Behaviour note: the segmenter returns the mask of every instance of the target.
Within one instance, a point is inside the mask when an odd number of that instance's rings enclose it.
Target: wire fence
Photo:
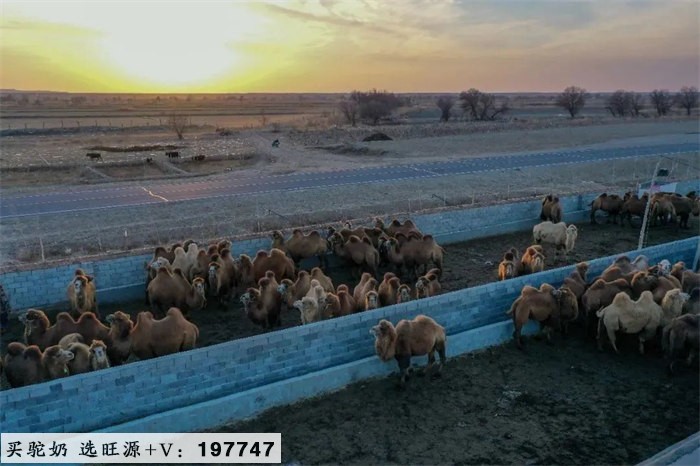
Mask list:
[[[316,229],[348,221],[358,225],[371,225],[374,217],[406,217],[439,210],[475,207],[527,199],[536,199],[550,193],[560,196],[595,192],[622,193],[637,190],[639,184],[650,181],[657,163],[668,170],[668,176],[658,182],[700,179],[700,171],[695,164],[696,153],[681,156],[643,157],[609,161],[445,176],[387,183],[370,183],[198,200],[183,202],[161,202],[145,205],[5,219],[0,226],[2,263],[9,267],[98,255],[130,253],[151,251],[153,247],[190,239],[203,243],[223,238],[235,240],[265,235],[276,228],[288,233],[292,228]]]

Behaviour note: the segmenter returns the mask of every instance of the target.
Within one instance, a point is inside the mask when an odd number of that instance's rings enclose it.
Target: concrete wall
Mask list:
[[[289,402],[284,383],[270,393],[270,385],[295,378],[303,385],[293,393],[309,393],[317,388],[329,389],[335,383],[318,375],[318,372],[350,364],[338,373],[337,388],[376,369],[376,362],[372,362],[373,338],[368,329],[383,317],[395,322],[421,313],[434,317],[445,328],[450,336],[506,321],[505,312],[525,284],[536,286],[544,282],[557,285],[573,270],[573,266],[461,290],[426,299],[237,340],[170,356],[17,389],[0,392],[0,432],[84,432],[104,429],[130,422],[131,430],[148,429],[147,419],[166,415],[171,409],[195,414],[163,424],[163,430],[187,431],[192,426],[199,428],[206,419],[220,420],[222,415],[233,416],[252,413],[280,402]],[[699,236],[641,250],[653,263],[664,258],[691,262],[698,246]],[[255,395],[247,411],[244,409],[237,415],[233,407],[220,412],[221,405],[212,401],[253,390]],[[590,261],[591,278],[598,274],[613,261],[614,256]],[[508,336],[510,330],[507,323],[495,333]],[[375,366],[356,365],[363,360]],[[628,253],[634,258],[639,252]]]
[[[151,259],[152,255],[139,255],[115,259],[76,262],[65,266],[4,273],[0,276],[0,280],[10,299],[10,304],[15,311],[30,308],[65,308],[67,302],[66,289],[76,268],[81,268],[95,277],[99,303],[139,299],[144,296],[145,271],[144,264]],[[438,242],[445,244],[529,229],[539,221],[540,200],[415,216],[413,220],[422,231],[433,234]],[[586,218],[586,207],[596,195],[585,195],[561,198],[564,219],[568,222],[577,222]],[[260,249],[269,249],[271,238],[264,237],[235,243],[232,248],[235,255],[244,253],[253,256]]]

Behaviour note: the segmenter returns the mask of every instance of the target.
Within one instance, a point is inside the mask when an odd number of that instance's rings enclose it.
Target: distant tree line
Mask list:
[[[697,87],[686,87],[674,94],[667,90],[656,89],[647,95],[622,89],[614,92],[606,99],[605,108],[615,117],[639,117],[647,105],[647,100],[658,116],[666,116],[674,106],[685,109],[688,116],[699,104]],[[454,117],[454,109],[458,102],[464,117],[476,121],[489,121],[498,119],[508,113],[511,109],[508,99],[472,88],[457,95],[442,95],[437,97],[436,105],[440,111],[440,122],[447,122]],[[375,125],[384,118],[389,117],[395,109],[411,103],[408,99],[402,99],[394,94],[386,91],[375,90],[367,92],[354,91],[339,103],[339,108],[346,121],[353,126],[362,121]],[[586,89],[575,86],[570,86],[555,97],[554,104],[568,112],[571,118],[575,118],[585,106],[590,96]]]
[[[675,105],[686,110],[687,116],[691,115],[693,109],[698,107],[698,88],[685,86],[678,93],[674,94],[667,90],[654,89],[649,95],[649,99],[658,116],[666,116]],[[645,94],[622,90],[617,90],[608,97],[605,108],[615,117],[622,117],[629,116],[636,117],[641,115],[641,111],[645,108],[646,103]],[[585,105],[588,95],[585,89],[572,86],[567,88],[556,98],[556,105],[567,110],[573,119]]]

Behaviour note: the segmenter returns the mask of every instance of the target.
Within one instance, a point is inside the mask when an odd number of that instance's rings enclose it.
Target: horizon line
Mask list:
[[[70,91],[60,90],[0,88],[0,92],[29,93],[79,94],[96,95],[113,95],[117,94],[128,95],[259,95],[263,94],[268,95],[298,95],[302,94],[323,95],[328,95],[349,94],[355,91],[364,92],[374,90],[396,94],[424,94],[428,95],[439,94],[453,94],[457,95],[472,88],[456,91],[406,91],[402,92],[383,89],[374,88],[366,90],[354,89],[350,91],[261,91],[239,92],[232,91],[202,92],[170,91],[172,92],[138,91],[133,92],[123,91]],[[628,92],[647,93],[657,90],[663,90],[671,92],[681,91],[680,89],[658,88],[640,91],[631,89],[597,90],[584,89],[588,93],[613,93],[619,90],[623,90]],[[491,94],[560,94],[564,89],[555,91],[542,91],[538,90],[526,91],[482,91]]]

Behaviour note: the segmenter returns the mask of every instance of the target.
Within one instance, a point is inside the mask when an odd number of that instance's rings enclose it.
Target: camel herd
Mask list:
[[[629,225],[632,226],[632,217],[636,216],[642,219],[647,208],[647,203],[650,202],[649,211],[650,226],[656,226],[659,222],[663,225],[670,223],[677,223],[680,228],[689,228],[688,223],[691,212],[694,216],[700,215],[700,199],[696,195],[696,191],[691,191],[685,196],[676,193],[662,192],[653,193],[650,200],[647,192],[641,198],[636,194],[628,192],[621,196],[614,194],[603,193],[590,203],[591,208],[590,217],[591,224],[596,224],[595,215],[598,210],[608,213],[608,222],[617,223],[617,218],[620,217],[620,225],[624,225],[624,220],[627,219]],[[543,212],[545,202],[543,200]]]
[[[103,323],[100,318],[94,277],[77,269],[66,288],[72,312],[60,312],[52,324],[43,310],[31,309],[21,314],[19,319],[25,324],[24,341],[11,343],[1,365],[11,386],[17,387],[125,363],[132,356],[145,359],[195,348],[199,335],[199,328],[189,320],[190,313],[205,309],[208,300],[215,300],[221,308],[228,308],[236,296],[243,305],[244,318],[268,330],[280,325],[281,312],[298,312],[302,325],[439,294],[444,251],[431,235],[423,234],[410,219],[402,223],[396,220],[386,225],[377,218],[372,228],[353,228],[347,223],[337,230],[332,227],[324,234],[316,231],[307,234],[295,229],[287,239],[277,230],[272,235],[271,250],[259,250],[253,259],[244,253],[235,258],[231,253],[231,242],[226,240],[203,247],[190,240],[169,248],[157,247],[152,258],[146,265],[146,301],[151,311],[138,312],[134,322],[129,314],[119,311],[106,316]],[[340,284],[336,287],[325,271],[329,254],[334,254],[352,268],[353,276],[359,280],[355,286]],[[317,257],[321,266],[302,271],[300,261]],[[88,365],[71,362],[84,359],[88,358]],[[382,276],[378,275],[380,266],[388,269]]]
[[[672,266],[668,260],[663,260],[651,267],[645,256],[639,256],[633,261],[626,256],[620,256],[603,273],[589,284],[587,280],[588,264],[581,262],[558,289],[546,283],[537,288],[525,286],[506,314],[512,316],[515,329],[513,335],[516,347],[524,348],[520,329],[531,319],[539,322],[549,342],[553,331],[560,331],[563,335],[567,334],[568,324],[578,320],[586,326],[588,335],[595,333],[599,349],[603,350],[604,338],[608,339],[615,352],[619,352],[616,343],[616,334],[621,332],[638,336],[640,353],[644,355],[644,342],[660,336],[663,350],[671,362],[668,369],[673,371],[674,358],[680,355],[687,356],[689,366],[700,350],[700,336],[698,329],[700,314],[700,274],[687,269],[682,261]]]
[[[323,232],[294,230],[287,239],[279,230],[272,233],[270,249],[258,251],[254,258],[244,254],[234,257],[228,239],[203,247],[190,240],[169,248],[157,247],[152,258],[145,266],[147,311],[138,313],[134,322],[129,314],[118,311],[101,321],[94,278],[78,268],[66,288],[72,313],[60,312],[52,324],[42,310],[32,309],[19,316],[25,327],[24,342],[12,342],[0,364],[13,388],[125,363],[131,356],[146,359],[195,348],[200,329],[189,320],[190,313],[204,309],[210,299],[226,310],[236,297],[243,306],[243,317],[267,330],[281,325],[280,317],[283,312],[297,312],[302,325],[439,294],[445,250],[429,234],[423,234],[411,220],[384,222],[377,217],[372,227],[353,227],[349,224]],[[559,290],[546,284],[537,289],[526,286],[510,310],[515,327],[514,337],[517,345],[522,346],[520,331],[529,318],[541,322],[550,338],[552,329],[563,330],[582,313],[588,322],[598,318],[599,342],[605,329],[615,349],[614,332],[639,328],[622,322],[640,309],[651,309],[650,297],[663,312],[662,317],[640,327],[645,336],[662,326],[671,352],[681,343],[691,341],[693,317],[681,316],[680,307],[696,316],[700,282],[697,275],[677,264],[672,268],[662,264],[646,269],[632,269],[637,263],[623,261],[612,266],[589,286],[586,281],[587,264],[581,263]],[[578,233],[576,226],[563,223],[559,198],[549,195],[542,201],[541,222],[533,227],[533,244],[521,254],[516,248],[509,248],[497,270],[501,280],[544,270],[546,246],[555,248],[555,256],[573,251]],[[400,321],[395,328],[387,320],[372,328],[377,354],[382,360],[397,359],[404,383],[412,355],[428,354],[431,366],[437,351],[443,366],[446,341],[444,329],[428,316],[420,316],[414,321]],[[677,215],[681,226],[687,223],[687,215],[698,213],[698,201],[692,192],[686,197],[665,193],[652,195],[652,213],[662,221],[672,221]],[[629,193],[622,198],[604,193],[592,202],[591,222],[597,210],[605,210],[612,218],[639,215],[639,199]],[[326,274],[329,254],[335,255],[351,268],[356,285],[335,284]],[[316,258],[319,266],[302,271],[300,261]],[[683,300],[681,307],[669,303]]]

